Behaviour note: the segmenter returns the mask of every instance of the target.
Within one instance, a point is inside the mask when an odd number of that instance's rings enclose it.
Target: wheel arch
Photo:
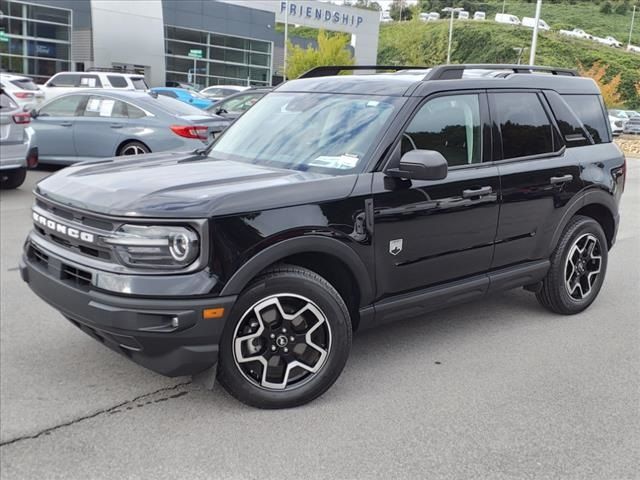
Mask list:
[[[606,236],[609,250],[613,246],[617,228],[618,208],[616,202],[611,194],[601,190],[592,190],[587,192],[571,204],[554,231],[551,244],[551,252],[555,249],[566,226],[573,217],[577,215],[583,215],[592,218],[600,224]]]
[[[118,156],[122,148],[128,143],[135,142],[140,143],[146,147],[149,151],[151,154],[152,150],[147,143],[135,138],[129,138],[120,142],[117,147],[115,151],[115,155]]]
[[[249,283],[261,273],[280,263],[286,263],[306,268],[319,274],[335,287],[348,305],[356,328],[359,308],[371,304],[373,300],[374,291],[370,275],[364,263],[352,248],[338,240],[315,236],[309,236],[300,238],[289,239],[270,246],[254,256],[239,269],[229,280],[221,292],[221,296],[240,294]]]

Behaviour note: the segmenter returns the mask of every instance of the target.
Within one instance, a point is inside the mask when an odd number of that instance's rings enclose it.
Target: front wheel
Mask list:
[[[540,290],[536,295],[542,305],[553,312],[567,315],[579,313],[588,307],[596,298],[602,286],[605,276],[608,258],[607,240],[600,224],[590,217],[576,216],[569,223],[565,229],[557,247],[552,256],[550,268]]]
[[[282,266],[268,272],[256,280],[240,297],[226,325],[221,339],[218,378],[221,384],[234,396],[244,403],[261,408],[287,408],[302,405],[320,396],[334,383],[343,369],[350,351],[352,336],[351,322],[347,307],[338,293],[326,280],[310,270],[293,266]]]

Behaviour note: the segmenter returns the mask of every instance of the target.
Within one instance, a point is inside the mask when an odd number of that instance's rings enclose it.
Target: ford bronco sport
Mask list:
[[[21,275],[33,290],[84,332],[142,365],[169,376],[199,373],[217,364],[218,379],[231,394],[250,405],[265,408],[291,407],[310,401],[326,391],[340,375],[350,351],[353,330],[426,313],[432,309],[483,297],[491,292],[518,287],[533,291],[543,307],[560,314],[576,314],[591,305],[601,288],[619,222],[618,205],[624,188],[625,158],[613,143],[604,106],[595,82],[559,68],[498,65],[453,65],[373,74],[336,75],[356,67],[320,67],[282,85],[264,97],[206,150],[94,161],[67,168],[41,181],[35,189],[34,227],[26,240]]]

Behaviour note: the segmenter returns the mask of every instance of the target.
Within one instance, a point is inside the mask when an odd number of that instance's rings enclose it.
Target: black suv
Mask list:
[[[604,281],[608,252],[614,243],[619,220],[618,206],[624,186],[626,160],[614,144],[597,84],[565,69],[500,65],[456,65],[373,74],[336,75],[343,67],[321,67],[268,93],[205,151],[155,154],[90,162],[69,167],[41,181],[35,190],[34,227],[26,241],[20,272],[33,290],[83,331],[147,368],[172,376],[197,373],[218,364],[218,380],[239,400],[261,408],[298,406],[321,395],[337,379],[349,355],[353,330],[413,316],[509,288],[522,287],[534,292],[543,306],[560,314],[578,314],[594,301]]]

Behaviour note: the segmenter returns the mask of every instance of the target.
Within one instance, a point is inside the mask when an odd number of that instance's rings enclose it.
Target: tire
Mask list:
[[[15,189],[21,186],[25,181],[27,172],[26,168],[20,168],[4,171],[0,171],[0,177],[2,177],[2,181],[0,183],[1,189]]]
[[[255,280],[240,296],[225,326],[220,343],[218,374],[218,380],[232,396],[248,405],[266,409],[290,408],[308,403],[328,390],[343,370],[351,348],[352,336],[351,320],[345,303],[333,286],[314,272],[300,267],[284,265],[267,272]],[[294,361],[307,367],[290,367]]]
[[[129,141],[125,143],[118,149],[117,156],[121,156],[136,155],[146,154],[151,152],[149,148],[141,142],[135,141]]]
[[[574,216],[566,227],[550,260],[551,265],[540,290],[536,294],[537,299],[544,307],[553,312],[565,315],[577,314],[591,305],[597,296],[602,286],[605,276],[608,258],[608,250],[606,237],[600,224],[590,217],[580,216]]]

